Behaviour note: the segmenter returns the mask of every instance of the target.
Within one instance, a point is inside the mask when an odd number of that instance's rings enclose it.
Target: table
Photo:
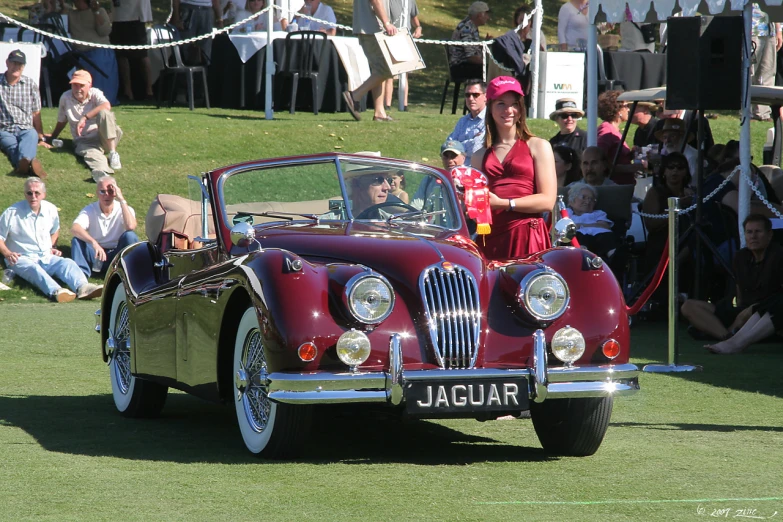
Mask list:
[[[212,61],[208,72],[211,104],[217,107],[263,110],[264,104],[267,42],[265,33],[254,33],[245,35],[232,35],[220,34],[213,40]],[[345,88],[356,89],[369,75],[369,66],[356,38],[346,37],[328,37],[328,48],[322,55],[324,62],[319,65],[319,112],[336,112],[343,111],[341,93]],[[298,110],[312,110],[312,97],[308,81],[301,81],[296,104]],[[274,109],[279,110],[288,105],[290,90],[282,91],[289,86],[280,81],[274,82],[273,101],[279,100]],[[285,44],[285,33],[275,32],[273,36],[273,48],[276,70],[281,67]],[[244,85],[244,104],[241,94]],[[293,51],[298,49],[294,40]]]
[[[610,79],[621,80],[625,83],[625,90],[635,90],[656,87],[666,84],[666,54],[639,52],[604,51],[604,60],[606,76]]]

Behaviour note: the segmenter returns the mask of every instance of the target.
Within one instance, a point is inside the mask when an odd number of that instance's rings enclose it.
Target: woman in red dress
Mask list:
[[[488,178],[493,222],[491,228],[491,233],[478,243],[486,258],[493,260],[505,260],[525,257],[551,246],[548,229],[542,217],[543,212],[552,211],[556,197],[556,172],[553,153],[550,142],[532,135],[526,125],[522,90],[518,81],[511,77],[501,76],[492,80],[487,88],[486,95],[489,104],[486,117],[486,146],[474,154],[473,165],[479,165]]]

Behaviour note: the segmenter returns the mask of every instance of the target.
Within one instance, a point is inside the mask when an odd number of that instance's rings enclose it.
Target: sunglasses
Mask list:
[[[687,168],[687,164],[682,164],[676,163],[674,164],[670,164],[666,166],[666,169],[671,170],[683,170]]]
[[[385,182],[390,184],[392,182],[392,178],[391,177],[387,177],[380,175],[369,178],[370,180],[369,185],[376,186],[384,185],[382,184]]]
[[[483,93],[478,93],[472,92],[470,93],[465,93],[465,97],[472,98],[477,98],[485,94]]]
[[[41,196],[43,193],[39,191],[26,191],[25,194],[30,197],[34,196],[33,195],[37,196]]]
[[[567,113],[565,114],[558,115],[561,120],[573,119],[577,119],[576,118],[573,114]]]

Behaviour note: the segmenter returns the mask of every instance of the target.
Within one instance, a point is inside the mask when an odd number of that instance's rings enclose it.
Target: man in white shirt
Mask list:
[[[51,135],[47,139],[57,138],[66,125],[70,124],[70,131],[74,140],[76,154],[83,157],[95,181],[121,168],[120,156],[116,147],[122,136],[122,130],[117,126],[115,117],[108,100],[100,90],[92,87],[92,78],[89,72],[82,70],[77,70],[70,81],[71,90],[64,93],[60,98],[57,122]],[[108,161],[103,152],[108,150]]]
[[[102,273],[115,256],[126,246],[139,242],[139,238],[134,231],[137,224],[134,209],[129,206],[115,180],[112,176],[106,176],[97,181],[98,201],[83,208],[74,221],[71,229],[72,237],[72,258],[85,275],[89,276],[91,272]]]
[[[320,31],[332,36],[336,36],[336,18],[333,9],[319,0],[305,0],[304,4],[299,13],[324,21],[321,22],[297,16],[294,21],[296,22],[300,30]]]
[[[36,177],[28,177],[24,185],[25,200],[16,203],[4,211],[0,217],[0,253],[5,259],[5,265],[17,275],[37,288],[57,302],[69,302],[75,299],[92,299],[101,296],[103,286],[90,283],[73,260],[62,257],[62,252],[55,247],[59,234],[59,217],[56,206],[46,201],[46,190],[44,182]],[[53,278],[55,277],[66,284],[71,290],[61,287]]]

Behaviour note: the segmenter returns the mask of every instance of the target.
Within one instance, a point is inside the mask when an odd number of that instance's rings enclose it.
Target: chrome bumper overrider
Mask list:
[[[402,361],[401,337],[395,333],[390,339],[390,369],[381,372],[309,373],[290,373],[276,372],[267,375],[268,397],[277,402],[294,404],[388,402],[395,406],[404,402],[404,386],[406,382],[433,380],[460,380],[467,382],[473,379],[525,377],[529,385],[529,399],[540,403],[547,399],[600,397],[631,394],[639,389],[638,379],[639,369],[633,364],[606,365],[583,367],[547,367],[546,345],[543,331],[537,330],[534,334],[534,367],[527,369],[408,370],[403,372]]]

